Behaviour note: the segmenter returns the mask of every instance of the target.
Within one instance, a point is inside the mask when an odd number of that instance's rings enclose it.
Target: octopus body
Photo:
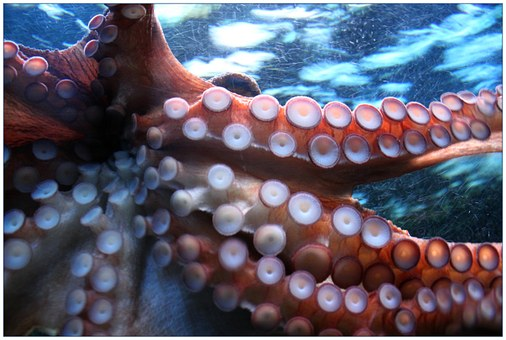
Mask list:
[[[339,335],[500,334],[502,330],[502,243],[452,243],[439,238],[419,239],[350,198],[354,185],[402,175],[458,156],[502,151],[502,86],[474,94],[468,91],[442,94],[441,100],[426,106],[417,102],[404,103],[393,97],[384,98],[380,107],[362,103],[352,110],[341,102],[329,102],[322,108],[311,97],[293,97],[282,107],[273,96],[260,94],[248,77],[229,76],[213,84],[190,74],[172,55],[151,5],[110,5],[106,13],[95,16],[89,23],[91,33],[76,45],[64,51],[40,51],[4,41],[5,126],[4,303],[6,334],[26,334],[36,329],[62,335],[110,335],[163,334],[164,306],[183,303],[152,291],[168,274],[177,276],[192,293],[213,287],[212,300],[219,310],[228,312],[241,308],[251,311],[251,323],[259,334],[282,332],[289,335]],[[228,78],[250,84],[247,93],[238,94],[225,88]]]

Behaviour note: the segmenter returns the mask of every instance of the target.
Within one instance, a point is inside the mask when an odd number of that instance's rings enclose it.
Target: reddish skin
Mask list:
[[[458,143],[453,138],[450,146],[441,150],[429,143],[427,152],[418,157],[406,153],[395,159],[380,157],[376,140],[380,132],[388,132],[400,138],[408,128],[426,133],[426,128],[438,123],[449,130],[449,123],[438,122],[433,116],[427,126],[418,126],[407,118],[400,123],[385,118],[377,132],[366,132],[354,121],[344,130],[333,129],[323,120],[311,131],[296,128],[288,122],[282,107],[276,120],[264,124],[254,119],[249,111],[250,98],[234,94],[231,107],[221,113],[211,113],[201,102],[202,93],[213,85],[189,73],[171,53],[151,5],[146,5],[147,14],[139,20],[126,19],[121,14],[122,5],[113,7],[106,17],[106,24],[118,25],[119,35],[113,44],[102,45],[96,57],[113,56],[119,69],[111,78],[98,75],[98,61],[83,56],[82,49],[89,40],[98,38],[95,31],[66,51],[39,51],[21,46],[19,55],[5,62],[18,70],[18,79],[5,89],[5,142],[13,151],[13,159],[6,166],[7,180],[29,157],[29,143],[39,139],[50,139],[59,144],[64,158],[84,164],[72,151],[72,141],[79,141],[89,145],[93,161],[104,160],[120,143],[120,136],[138,146],[146,143],[146,130],[154,125],[165,131],[163,151],[182,162],[191,178],[202,176],[210,165],[223,162],[233,168],[237,180],[246,185],[240,192],[229,193],[229,199],[251,199],[262,182],[279,173],[285,174],[281,180],[290,187],[290,192],[308,191],[318,196],[323,210],[322,217],[312,226],[300,227],[286,215],[286,205],[268,211],[269,222],[282,224],[287,230],[287,247],[280,256],[286,268],[306,244],[327,243],[322,256],[332,258],[330,263],[317,271],[323,276],[331,274],[333,266],[342,257],[353,256],[364,271],[380,262],[392,269],[395,284],[405,296],[400,307],[412,311],[417,327],[407,334],[440,334],[465,331],[462,314],[479,309],[480,302],[468,298],[463,305],[453,304],[449,312],[423,313],[404,284],[410,281],[438,289],[444,298],[450,284],[444,278],[463,283],[470,277],[477,278],[485,288],[485,296],[499,315],[501,307],[493,291],[502,273],[502,258],[500,254],[497,268],[488,271],[481,268],[476,258],[479,244],[465,244],[474,256],[471,268],[465,273],[456,272],[449,263],[437,269],[431,267],[425,258],[428,241],[412,237],[388,220],[393,239],[384,247],[376,250],[363,244],[360,234],[347,238],[337,234],[330,223],[333,210],[341,204],[353,205],[364,219],[375,213],[362,207],[349,196],[354,185],[396,176],[461,156],[502,150],[502,110],[496,106],[491,117],[481,114],[476,105],[467,104],[452,116],[468,123],[475,117],[484,121],[491,130],[491,135],[485,142],[474,139]],[[151,314],[141,312],[149,307],[140,298],[140,254],[144,246],[132,237],[131,216],[138,213],[148,214],[167,197],[164,191],[152,191],[144,205],[134,212],[125,212],[121,206],[113,206],[118,217],[114,220],[124,231],[124,248],[108,258],[94,252],[95,235],[78,224],[78,217],[86,212],[86,208],[70,206],[67,211],[80,211],[75,223],[66,227],[63,239],[63,230],[34,239],[41,243],[36,252],[52,254],[50,258],[34,257],[26,270],[8,272],[6,289],[6,334],[24,334],[35,326],[60,330],[68,317],[61,309],[68,289],[75,288],[77,280],[68,276],[68,261],[59,261],[63,256],[68,259],[75,253],[78,245],[100,259],[115,265],[118,270],[119,286],[104,296],[114,302],[116,315],[103,326],[93,325],[84,313],[84,334],[103,333],[134,335],[156,332]],[[325,313],[317,306],[316,293],[302,302],[290,295],[287,285],[291,271],[277,285],[265,286],[254,276],[258,254],[253,254],[243,267],[231,274],[219,265],[217,250],[226,237],[218,234],[208,225],[210,215],[200,213],[181,218],[171,215],[171,235],[175,238],[190,232],[198,236],[200,247],[197,260],[206,270],[208,285],[233,284],[239,292],[240,298],[251,306],[269,302],[280,307],[280,327],[293,318],[312,324],[304,330],[317,334],[322,331],[331,332],[336,328],[343,334],[400,334],[393,321],[398,310],[391,311],[382,307],[375,291],[369,292],[367,309],[358,315],[347,312],[344,307],[333,313]],[[190,104],[188,116],[206,119],[211,132],[219,136],[224,126],[232,122],[248,125],[259,143],[265,144],[271,132],[281,129],[290,132],[297,141],[298,152],[304,154],[307,143],[314,134],[327,133],[340,145],[347,134],[361,134],[372,148],[372,158],[364,165],[353,164],[342,157],[333,169],[322,169],[302,159],[290,157],[281,159],[264,150],[250,148],[241,152],[231,152],[220,141],[188,142],[181,133],[182,120],[170,121],[163,116],[161,109],[165,99],[180,96]],[[401,239],[410,239],[419,247],[420,259],[412,269],[404,270],[396,267],[392,260],[392,249]],[[49,63],[49,70],[35,79],[27,77],[20,72],[23,60],[35,55],[43,56]],[[38,103],[30,103],[24,96],[24,88],[34,81],[44,82],[49,88],[48,98]],[[54,85],[63,78],[75,80],[79,93],[70,100],[62,100],[54,93]],[[500,325],[479,315],[477,331],[500,332]],[[102,122],[96,125],[85,116],[90,107],[99,108],[104,115]],[[77,119],[69,124],[58,115],[64,106],[77,110]],[[15,191],[9,181],[5,193],[8,200],[28,199]],[[98,297],[86,281],[80,281],[90,296],[87,306]],[[135,133],[120,134],[134,118],[136,122]],[[44,179],[52,177],[46,165],[36,163]],[[57,253],[50,240],[66,240]],[[52,273],[42,275],[48,265],[44,260],[54,263]],[[26,204],[29,217],[36,206],[28,200]],[[493,243],[491,247],[502,255],[502,244]],[[38,276],[42,277],[34,288],[28,283]],[[370,278],[374,288],[383,279]],[[23,232],[8,237],[27,237]],[[161,154],[153,151],[150,157],[157,158]],[[380,274],[390,276],[390,272],[379,270]],[[252,238],[246,235],[244,239],[251,243]]]

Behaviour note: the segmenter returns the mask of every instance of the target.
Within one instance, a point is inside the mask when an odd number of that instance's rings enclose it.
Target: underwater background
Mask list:
[[[330,101],[342,101],[352,108],[361,103],[379,104],[384,97],[395,96],[404,102],[417,101],[427,106],[445,92],[472,91],[476,93],[482,88],[494,89],[502,80],[502,47],[502,4],[263,4],[156,4],[155,9],[170,47],[176,56],[191,72],[206,79],[227,72],[242,72],[255,77],[263,93],[275,96],[282,105],[291,97],[298,95],[310,96],[323,105]],[[488,154],[454,160],[391,180],[356,187],[353,195],[365,206],[376,211],[413,235],[420,237],[440,236],[450,241],[471,242],[502,241],[502,154]],[[63,49],[72,45],[88,33],[87,23],[96,14],[105,10],[106,6],[95,4],[4,4],[4,39],[42,49]]]

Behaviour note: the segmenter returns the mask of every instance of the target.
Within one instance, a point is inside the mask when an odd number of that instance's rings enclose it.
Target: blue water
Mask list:
[[[385,96],[394,96],[406,102],[417,101],[427,105],[445,92],[467,90],[475,92],[482,88],[493,89],[502,82],[502,4],[376,4],[372,5],[316,4],[182,4],[176,5],[156,5],[156,11],[170,46],[177,58],[192,72],[205,78],[229,71],[245,72],[257,80],[263,93],[274,95],[282,104],[293,95],[311,96],[322,105],[329,101],[340,100],[353,108],[359,103],[378,104]],[[353,194],[365,204],[418,236],[438,235],[461,240],[466,236],[471,241],[502,238],[502,155],[488,155],[450,163],[392,181],[360,187]],[[18,5],[4,4],[4,38],[33,47],[45,49],[65,48],[73,44],[86,34],[89,19],[106,8],[102,5],[88,4],[69,5],[65,4]]]
[[[159,4],[156,9],[170,45],[177,57],[193,72],[204,77],[210,77],[228,70],[242,71],[254,76],[265,93],[273,94],[282,102],[294,95],[310,95],[322,104],[337,99],[353,106],[361,102],[375,103],[389,94],[408,101],[415,100],[427,104],[445,91],[478,90],[483,87],[494,88],[502,79],[502,5],[408,4],[347,5],[341,4],[310,5],[306,4],[230,4],[171,5]],[[5,37],[30,46],[47,49],[67,47],[79,40],[87,31],[86,26],[92,16],[103,11],[106,6],[90,4],[69,5],[63,4],[22,5],[6,4],[4,8]]]

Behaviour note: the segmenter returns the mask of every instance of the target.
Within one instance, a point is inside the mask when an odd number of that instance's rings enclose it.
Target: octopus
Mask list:
[[[275,97],[261,93],[253,80],[245,75],[228,74],[208,82],[188,72],[171,53],[151,5],[112,5],[89,21],[90,34],[67,50],[41,51],[4,40],[4,196],[4,322],[6,334],[117,335],[151,335],[178,334],[177,327],[165,324],[180,317],[170,312],[172,305],[185,305],[187,295],[209,291],[214,306],[208,313],[249,311],[251,325],[257,334],[318,335],[373,335],[502,334],[502,243],[448,242],[440,237],[416,238],[350,197],[356,185],[398,176],[460,156],[502,151],[502,86],[473,92],[444,93],[427,107],[417,102],[405,103],[391,96],[383,99],[379,108],[365,103],[352,109],[337,100],[322,107],[313,99],[296,95],[281,106]],[[168,278],[176,278],[188,291],[179,293]]]

